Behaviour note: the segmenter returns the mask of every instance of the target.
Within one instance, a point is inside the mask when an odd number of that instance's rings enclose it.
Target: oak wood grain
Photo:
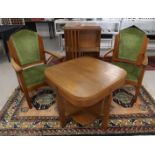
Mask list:
[[[65,43],[66,59],[67,60],[73,59],[76,58],[87,55],[97,57],[99,57],[100,47],[101,29],[99,25],[89,23],[91,24],[73,23],[69,23],[71,24],[66,24],[64,28]]]
[[[85,113],[90,111],[86,109],[92,107],[102,101],[105,97],[111,95],[112,91],[118,88],[123,85],[127,74],[126,71],[118,67],[103,61],[94,58],[88,57],[83,57],[75,59],[47,68],[45,71],[46,82],[53,87],[54,86],[56,87],[61,95],[67,102],[71,104],[75,107],[79,108],[82,113],[85,111],[84,115],[89,115]],[[108,112],[106,112],[110,110],[106,110],[104,118],[108,119]],[[108,99],[106,105],[107,109],[109,109],[110,103]],[[76,116],[82,121],[80,115]],[[106,126],[105,122],[104,127]],[[93,112],[92,108],[91,111]],[[59,105],[60,107],[60,102]],[[107,122],[109,121],[104,121]]]

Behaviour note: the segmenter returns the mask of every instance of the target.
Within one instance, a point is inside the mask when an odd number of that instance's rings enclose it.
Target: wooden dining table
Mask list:
[[[127,75],[126,71],[114,65],[94,58],[88,57],[82,57],[68,61],[49,67],[45,71],[45,75],[46,81],[51,87],[55,87],[57,94],[57,101],[59,114],[60,118],[60,122],[62,127],[64,126],[68,117],[72,118],[77,122],[83,125],[91,124],[96,118],[102,118],[102,127],[106,129],[108,126],[109,115],[110,107],[112,99],[112,92],[123,85],[125,81]]]

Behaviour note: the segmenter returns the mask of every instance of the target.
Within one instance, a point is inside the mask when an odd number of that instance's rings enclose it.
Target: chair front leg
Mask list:
[[[135,86],[135,93],[134,102],[136,102],[139,94],[140,94],[140,89],[141,85],[137,85],[139,86]]]
[[[22,72],[18,73],[18,77],[20,86],[26,98],[26,100],[30,109],[32,109],[32,100],[29,94],[27,87],[26,87],[24,79],[22,73],[20,73]]]
[[[29,97],[29,92],[28,91],[24,89],[24,93],[26,98],[26,100],[30,109],[32,109],[32,100],[30,96]]]

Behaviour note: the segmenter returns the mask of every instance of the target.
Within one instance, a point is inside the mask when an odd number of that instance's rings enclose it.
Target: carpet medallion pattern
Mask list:
[[[133,107],[127,108],[121,106],[114,102],[112,102],[110,113],[110,118],[107,131],[106,131],[101,128],[102,121],[99,119],[93,123],[87,126],[83,126],[75,122],[71,119],[69,120],[64,128],[61,128],[59,118],[57,107],[57,103],[52,104],[50,108],[45,110],[36,110],[35,108],[29,109],[26,102],[22,92],[21,92],[19,88],[16,89],[2,110],[0,114],[0,135],[136,135],[151,134],[155,134],[155,102],[145,89],[142,87],[140,92],[141,92],[136,103],[135,103]],[[133,87],[127,87],[123,88],[131,92],[133,91]],[[45,87],[41,89],[46,89]],[[52,96],[55,97],[55,95]]]

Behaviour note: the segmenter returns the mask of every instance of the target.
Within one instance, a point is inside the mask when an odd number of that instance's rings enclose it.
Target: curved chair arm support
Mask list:
[[[65,56],[59,53],[60,52],[52,51],[48,52],[50,51],[43,51],[47,54],[51,56],[47,59],[47,63],[53,58],[55,58],[61,61],[63,61],[65,57]]]
[[[103,59],[107,57],[107,55],[111,53],[114,49],[109,49],[111,50],[107,51],[103,58]]]
[[[109,50],[109,52],[108,50],[104,56],[104,58],[108,56],[107,55],[111,53],[114,49],[113,48]]]
[[[11,63],[16,72],[20,72],[24,69],[22,67],[17,64],[13,58],[11,58]]]
[[[47,54],[53,56],[57,58],[63,58],[65,56],[62,55],[58,53],[60,52],[52,51],[48,52],[50,51],[43,51]]]

